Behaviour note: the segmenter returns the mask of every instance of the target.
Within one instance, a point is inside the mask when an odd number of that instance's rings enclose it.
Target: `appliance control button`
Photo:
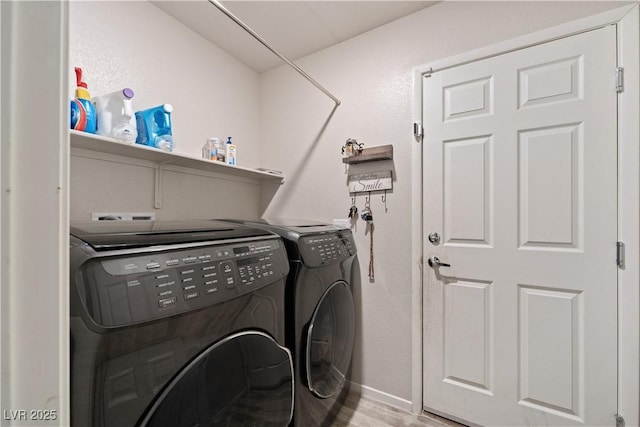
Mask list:
[[[146,266],[147,270],[151,270],[155,269],[160,268],[160,264],[156,262],[150,262],[149,264],[148,262]]]
[[[171,260],[167,260],[166,263],[167,266],[172,266],[180,264],[178,259],[169,259]]]
[[[181,271],[182,276],[183,275],[190,274],[194,273],[194,270],[192,269],[188,270],[185,270]]]
[[[215,293],[219,290],[218,289],[217,287],[213,287],[211,288],[207,288],[205,291],[206,294],[210,294]]]
[[[197,297],[198,296],[198,292],[194,292],[186,294],[183,295],[185,300],[189,300]]]
[[[183,289],[183,290],[188,291],[196,288],[196,286],[194,285],[188,285],[190,286],[185,286]]]
[[[159,300],[158,303],[159,307],[161,308],[165,308],[170,306],[176,304],[177,300],[177,299],[174,295],[174,297],[167,298]]]
[[[161,283],[156,285],[157,288],[161,288],[174,285],[175,283],[175,281],[169,281],[171,282],[167,282]]]

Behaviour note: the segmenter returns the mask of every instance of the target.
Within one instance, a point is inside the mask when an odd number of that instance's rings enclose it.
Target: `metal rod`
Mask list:
[[[237,17],[217,0],[207,0],[237,24],[268,49],[300,74],[335,102],[336,106],[340,105],[341,101],[310,76],[297,65],[269,44],[259,35]]]

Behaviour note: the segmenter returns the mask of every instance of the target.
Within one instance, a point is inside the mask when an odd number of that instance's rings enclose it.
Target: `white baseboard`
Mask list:
[[[350,391],[371,399],[379,401],[386,404],[408,412],[412,412],[412,402],[398,397],[371,387],[353,382],[350,382]]]

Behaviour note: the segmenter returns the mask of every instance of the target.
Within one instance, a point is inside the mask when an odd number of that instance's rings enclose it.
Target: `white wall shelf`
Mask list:
[[[284,178],[282,175],[236,166],[230,166],[223,163],[175,153],[169,153],[153,148],[137,144],[131,144],[120,142],[114,139],[79,131],[70,130],[70,146],[75,148],[151,161],[160,165],[173,165],[223,174],[265,181],[278,181],[283,182]]]

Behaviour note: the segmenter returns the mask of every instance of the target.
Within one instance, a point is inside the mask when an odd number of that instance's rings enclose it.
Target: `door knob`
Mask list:
[[[432,268],[445,267],[449,267],[452,265],[445,263],[441,262],[439,258],[435,256],[433,257],[428,259],[428,263]]]
[[[428,235],[428,239],[432,244],[437,245],[440,241],[440,237],[438,233],[437,232],[433,232]]]

